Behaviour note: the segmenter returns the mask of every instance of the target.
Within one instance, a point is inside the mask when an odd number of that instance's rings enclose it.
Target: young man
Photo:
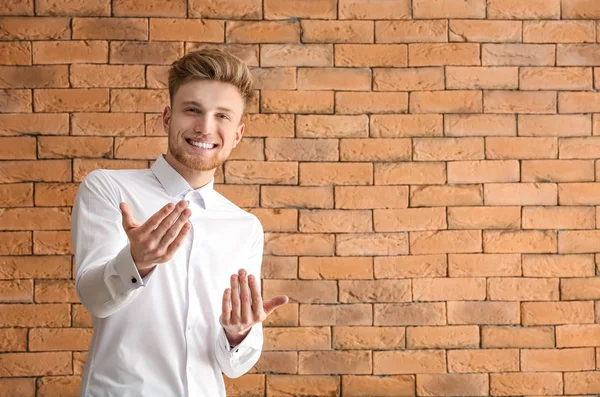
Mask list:
[[[263,244],[263,228],[256,217],[240,209],[213,189],[215,171],[226,159],[242,138],[245,129],[241,119],[252,94],[252,80],[247,66],[234,56],[215,50],[193,52],[174,62],[169,72],[170,106],[166,106],[162,115],[164,127],[168,134],[168,154],[158,157],[151,170],[95,170],[86,177],[79,188],[72,212],[72,236],[76,262],[76,289],[81,302],[92,313],[94,334],[82,377],[81,396],[226,396],[222,372],[229,377],[242,376],[258,361],[262,346],[262,321],[277,307],[287,302],[287,297],[280,296],[263,303],[259,289]]]

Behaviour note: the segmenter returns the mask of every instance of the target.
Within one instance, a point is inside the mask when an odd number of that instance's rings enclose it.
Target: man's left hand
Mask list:
[[[248,275],[244,269],[240,269],[238,273],[231,276],[230,282],[231,288],[228,288],[224,291],[222,303],[222,313],[220,318],[220,322],[223,327],[228,340],[231,346],[235,346],[242,342],[248,334],[253,326],[265,320],[274,310],[288,302],[288,296],[277,296],[266,302],[263,302],[260,293],[258,282],[253,275]]]

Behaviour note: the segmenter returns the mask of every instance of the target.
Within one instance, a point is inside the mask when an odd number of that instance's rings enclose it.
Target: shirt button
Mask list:
[[[135,277],[131,279],[132,284],[133,283],[136,283],[137,281],[137,280]]]

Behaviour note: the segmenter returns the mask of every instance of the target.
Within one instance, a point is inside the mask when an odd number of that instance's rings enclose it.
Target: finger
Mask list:
[[[170,259],[183,243],[188,234],[188,233],[191,228],[191,226],[189,222],[187,222],[182,226],[181,230],[175,240],[171,243],[167,249],[166,254],[167,259]]]
[[[260,321],[263,308],[262,296],[261,297],[258,283],[256,279],[253,275],[249,275],[248,278],[249,287],[251,292],[252,302],[252,310],[255,321]]]
[[[231,276],[231,323],[236,325],[240,323],[240,301],[239,290],[238,275],[236,274]]]
[[[182,228],[187,222],[192,212],[188,209],[184,209],[179,217],[171,227],[167,231],[162,238],[159,244],[159,249],[167,249],[170,244],[176,239],[180,232]]]
[[[150,233],[174,210],[175,206],[173,203],[168,203],[162,208],[148,219],[141,227],[144,233]]]
[[[154,238],[156,238],[158,242],[161,240],[170,228],[180,216],[183,211],[187,208],[187,203],[185,200],[181,200],[175,207],[155,228],[150,231]]]
[[[241,318],[242,324],[250,324],[252,321],[252,312],[250,296],[250,290],[248,284],[247,274],[244,269],[240,269],[238,275],[239,282],[240,286],[241,314]]]
[[[222,302],[222,306],[221,323],[222,325],[226,325],[230,324],[231,320],[231,290],[232,289],[228,288],[224,291]]]
[[[264,304],[264,310],[266,314],[266,315],[270,315],[274,310],[283,305],[287,303],[288,303],[289,300],[287,296],[277,296],[266,302]]]
[[[120,209],[122,213],[122,224],[125,231],[127,232],[131,229],[140,226],[140,223],[133,217],[133,213],[131,208],[126,202],[120,202]]]

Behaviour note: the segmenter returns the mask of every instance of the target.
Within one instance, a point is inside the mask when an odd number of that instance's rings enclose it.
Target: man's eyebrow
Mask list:
[[[181,105],[186,106],[191,105],[203,108],[203,106],[199,103],[193,100],[188,100],[181,103],[183,104]],[[217,107],[216,109],[220,111],[231,113],[233,113],[233,110],[229,108],[223,107]]]

